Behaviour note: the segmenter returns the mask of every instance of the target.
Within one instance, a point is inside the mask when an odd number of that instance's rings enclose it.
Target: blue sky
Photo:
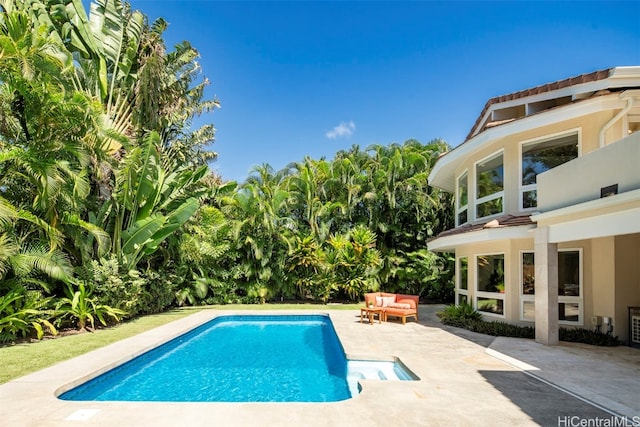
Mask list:
[[[212,148],[220,157],[210,166],[226,179],[244,180],[252,166],[268,162],[277,170],[306,156],[332,158],[336,151],[358,144],[362,149],[374,143],[387,144],[414,138],[424,143],[440,137],[454,147],[463,141],[488,98],[604,68],[627,65],[640,65],[640,2],[389,2],[300,1],[284,2],[133,0],[131,5],[153,19],[163,17],[171,24],[164,37],[169,47],[186,39],[200,51],[203,73],[211,82],[207,95],[218,97],[223,107],[200,121],[213,122],[218,131]]]

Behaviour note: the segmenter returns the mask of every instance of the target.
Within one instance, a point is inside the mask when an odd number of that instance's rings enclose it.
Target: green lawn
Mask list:
[[[336,305],[302,304],[264,304],[260,305],[231,305],[181,308],[154,315],[143,316],[120,324],[110,328],[100,329],[92,333],[85,333],[29,343],[24,343],[0,347],[0,360],[2,364],[0,371],[0,384],[42,369],[64,360],[69,359],[120,340],[146,331],[194,313],[204,308],[211,308],[221,310],[327,310],[339,309],[352,310],[360,308],[362,304],[340,304]]]

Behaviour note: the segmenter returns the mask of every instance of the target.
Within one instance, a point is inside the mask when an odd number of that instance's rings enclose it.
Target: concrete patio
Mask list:
[[[412,382],[361,380],[362,393],[345,401],[329,403],[166,403],[126,402],[76,402],[58,400],[55,394],[82,382],[97,372],[103,372],[218,315],[253,313],[207,310],[21,378],[0,386],[0,425],[13,426],[212,426],[353,426],[360,425],[383,426],[519,425],[570,426],[581,420],[609,419],[616,415],[627,417],[628,425],[640,425],[640,350],[625,347],[605,348],[563,343],[556,347],[545,347],[528,340],[491,337],[441,325],[434,314],[442,306],[420,306],[420,322],[360,324],[358,311],[328,310],[347,355],[353,359],[388,359],[397,357],[421,379]]]

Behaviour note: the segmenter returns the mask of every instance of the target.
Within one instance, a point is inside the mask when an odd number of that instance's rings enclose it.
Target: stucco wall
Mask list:
[[[601,195],[601,188],[618,183],[619,193],[640,189],[640,174],[638,170],[638,159],[640,159],[640,133],[636,133],[593,152],[541,174],[538,177],[538,207],[541,212],[545,212],[586,201],[599,199]]]
[[[615,304],[614,327],[614,334],[619,336],[623,341],[628,342],[628,306],[640,306],[640,234],[633,234],[631,235],[617,236],[615,239],[615,255],[616,259],[615,272]]]
[[[615,236],[592,239],[592,259],[595,261],[588,267],[591,269],[593,286],[593,295],[591,309],[593,314],[605,317],[613,317],[615,309],[615,295],[613,291],[613,287],[615,282]],[[586,324],[590,327],[591,317]]]

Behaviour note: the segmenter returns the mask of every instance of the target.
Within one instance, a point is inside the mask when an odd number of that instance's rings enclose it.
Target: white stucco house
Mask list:
[[[632,308],[640,306],[640,65],[601,70],[490,99],[473,125],[465,141],[439,159],[429,177],[429,184],[455,194],[456,228],[445,231],[427,244],[430,250],[456,253],[456,303],[468,302],[489,319],[536,327],[536,341],[551,345],[558,343],[558,326],[573,326],[611,332],[627,343],[640,344],[640,312]]]

